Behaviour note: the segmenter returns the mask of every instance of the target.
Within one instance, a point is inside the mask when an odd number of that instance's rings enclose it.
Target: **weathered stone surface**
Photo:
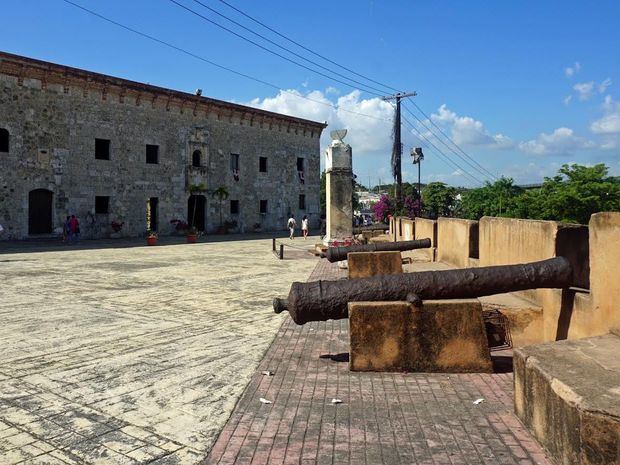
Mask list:
[[[515,381],[515,412],[560,465],[607,465],[620,463],[620,362],[618,358],[620,351],[620,337],[610,334],[603,336],[531,346],[515,350],[514,359]]]
[[[540,343],[544,341],[543,330],[543,309],[536,304],[520,297],[512,292],[508,294],[499,294],[492,296],[479,297],[483,311],[498,310],[508,320],[513,347],[518,347]]]
[[[353,175],[352,168],[352,150],[350,145],[335,139],[326,150],[326,222],[326,234],[325,241],[344,238],[352,236],[353,229],[352,224],[353,215],[352,196],[353,187],[351,180]]]
[[[436,261],[437,257],[438,238],[437,233],[437,221],[423,218],[415,218],[415,239],[430,238],[431,240],[431,248],[422,250],[416,252],[417,255],[425,257],[429,261]]]
[[[43,455],[40,464],[151,463],[186,465],[198,463],[208,451],[284,319],[269,310],[272,295],[285,292],[291,280],[305,280],[318,260],[302,251],[298,260],[277,260],[272,256],[270,239],[189,244],[164,237],[163,245],[147,248],[142,240],[88,241],[74,246],[50,245],[3,243],[0,258],[0,317],[0,464],[7,465],[30,459],[31,449]]]
[[[347,254],[348,260],[349,278],[360,278],[378,275],[393,274],[398,274],[403,272],[401,252],[396,251],[386,251],[382,252],[356,252]]]
[[[0,58],[0,127],[10,132],[10,152],[0,154],[0,222],[6,230],[0,239],[28,237],[29,191],[44,189],[52,193],[52,230],[60,232],[66,215],[75,213],[80,220],[82,237],[107,237],[111,232],[110,221],[124,222],[123,235],[143,235],[146,229],[146,202],[149,197],[158,197],[158,230],[164,234],[172,232],[171,219],[188,219],[188,186],[202,183],[210,192],[224,185],[231,196],[222,205],[205,191],[206,229],[213,232],[219,225],[221,207],[223,219],[236,220],[241,230],[251,231],[256,223],[264,230],[285,228],[288,212],[309,216],[313,228],[319,225],[319,140],[323,124],[179,92],[1,53]],[[110,140],[109,160],[95,158],[95,138]],[[159,164],[146,164],[146,144],[159,145]],[[95,196],[109,196],[109,214],[95,214]],[[239,178],[235,181],[231,164],[232,153],[239,154]],[[267,157],[267,172],[259,171],[259,157]],[[192,154],[200,150],[200,166],[192,166]],[[304,159],[304,175],[300,176],[297,167],[297,157]],[[238,214],[230,212],[233,199],[239,202]],[[267,200],[267,213],[260,213],[260,200]],[[305,197],[305,207],[299,200],[302,193]]]
[[[354,371],[407,371],[430,372],[490,372],[492,368],[481,311],[480,303],[476,300],[445,300],[441,301],[425,301],[422,308],[417,308],[406,302],[349,302],[350,354],[350,368]]]
[[[441,244],[437,249],[437,260],[442,261],[461,268],[468,267],[470,258],[478,258],[478,222],[469,220],[454,218],[439,218],[437,221],[437,244]]]

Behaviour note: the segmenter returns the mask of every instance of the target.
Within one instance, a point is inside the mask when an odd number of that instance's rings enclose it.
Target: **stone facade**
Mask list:
[[[190,220],[193,203],[197,205],[196,224],[211,233],[220,226],[220,201],[211,194],[223,185],[231,195],[222,202],[222,221],[235,221],[240,231],[284,229],[288,213],[308,215],[314,228],[319,222],[320,157],[319,140],[325,124],[310,121],[17,56],[0,52],[0,148],[8,130],[8,151],[0,152],[0,220],[6,231],[1,238],[24,238],[37,233],[60,233],[65,215],[75,214],[80,220],[82,237],[106,237],[112,232],[111,221],[124,222],[122,235],[135,236],[143,234],[147,228],[147,205],[153,197],[154,225],[161,234],[173,233],[172,219]],[[190,202],[190,193],[198,195]]]

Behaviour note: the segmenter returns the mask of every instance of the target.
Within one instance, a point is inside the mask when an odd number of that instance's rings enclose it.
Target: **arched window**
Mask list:
[[[0,152],[9,152],[9,132],[8,130],[4,128],[0,128]]]
[[[200,167],[201,165],[201,154],[200,150],[195,150],[192,155],[192,166],[196,167]]]

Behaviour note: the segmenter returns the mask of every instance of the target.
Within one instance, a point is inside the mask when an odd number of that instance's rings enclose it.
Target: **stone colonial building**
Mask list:
[[[80,219],[82,237],[108,237],[112,231],[111,222],[124,222],[122,235],[141,236],[149,227],[167,235],[175,230],[170,220],[179,219],[195,224],[198,229],[214,232],[223,221],[241,231],[284,229],[288,214],[308,215],[313,225],[318,224],[320,179],[320,135],[326,124],[284,115],[0,52],[0,223],[5,229],[2,239],[60,233],[65,216],[74,214]],[[223,200],[213,193],[223,186],[230,195]]]

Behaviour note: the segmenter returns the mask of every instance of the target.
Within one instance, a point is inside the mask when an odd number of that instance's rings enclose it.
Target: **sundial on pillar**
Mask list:
[[[351,147],[342,141],[347,134],[347,129],[333,130],[330,134],[332,142],[326,151],[325,167],[328,171],[335,168],[342,169],[351,169],[351,165],[352,161],[351,156]]]

